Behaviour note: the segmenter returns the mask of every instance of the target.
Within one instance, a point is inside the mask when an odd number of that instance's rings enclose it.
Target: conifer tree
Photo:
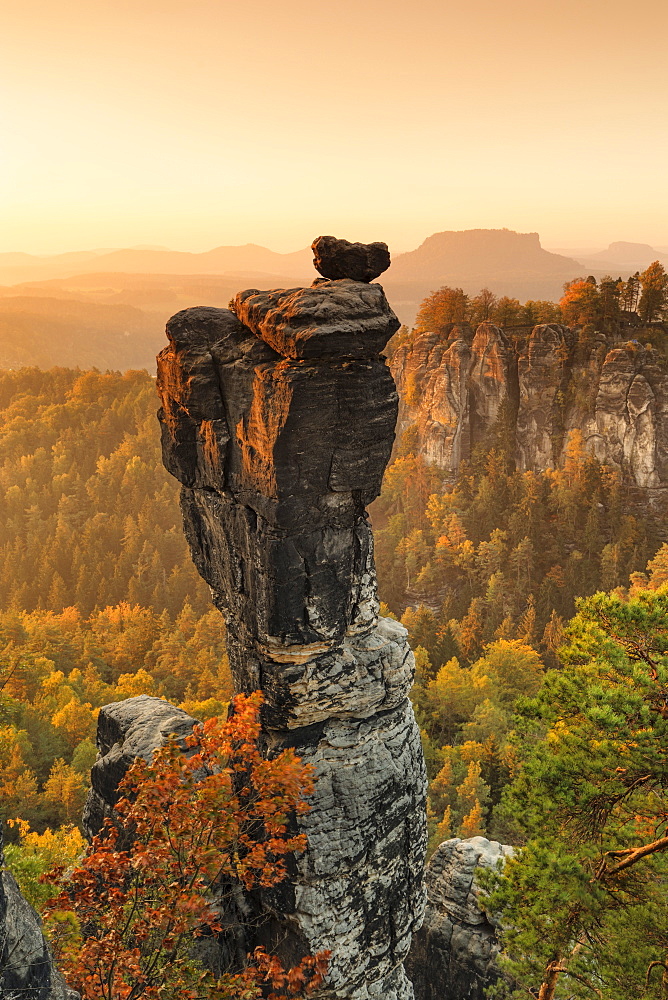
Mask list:
[[[665,827],[668,810],[668,595],[663,591],[641,591],[628,598],[600,593],[579,603],[579,613],[568,628],[563,669],[550,672],[536,699],[523,704],[515,744],[523,765],[506,795],[506,809],[524,822],[526,842],[498,880],[488,904],[503,914],[504,967],[517,985],[511,996],[536,995],[542,1000],[564,997],[582,998],[599,995],[616,1000],[663,995],[654,991],[646,994],[645,977],[649,967],[661,967],[668,944],[668,922],[655,911],[668,883],[668,838]],[[650,961],[640,970],[630,942],[646,920],[641,956],[647,959],[646,943],[654,942]]]
[[[464,839],[485,835],[485,828],[482,807],[479,801],[476,799],[470,811],[463,819],[458,831],[459,836]]]
[[[641,319],[645,322],[650,323],[662,317],[668,306],[668,275],[660,261],[654,261],[642,273],[639,278],[642,291],[640,297],[638,308]]]
[[[466,776],[457,789],[457,815],[461,818],[458,836],[467,837],[481,835],[484,831],[483,808],[489,800],[490,792],[489,787],[481,777],[481,766],[479,762],[471,760],[468,766]],[[475,833],[464,833],[463,830],[469,830],[475,828],[479,831]]]

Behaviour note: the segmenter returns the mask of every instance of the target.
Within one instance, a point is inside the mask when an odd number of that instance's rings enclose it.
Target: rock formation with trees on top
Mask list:
[[[447,334],[425,331],[398,345],[392,359],[392,369],[402,396],[400,427],[416,424],[419,450],[426,460],[452,472],[478,448],[494,446],[494,437],[505,435],[518,470],[540,471],[562,465],[572,432],[581,433],[585,449],[601,462],[619,470],[631,485],[650,491],[668,485],[668,370],[658,351],[635,341],[612,343],[604,334],[575,331],[559,323],[538,324],[529,334],[513,341],[501,327],[486,321],[473,330],[468,324],[451,324]]]

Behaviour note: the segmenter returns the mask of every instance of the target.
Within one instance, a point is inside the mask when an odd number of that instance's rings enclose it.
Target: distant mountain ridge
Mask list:
[[[241,246],[220,246],[202,253],[196,253],[139,247],[109,251],[80,251],[50,256],[37,256],[20,253],[0,254],[0,284],[15,284],[27,281],[42,281],[88,273],[167,274],[195,275],[237,273],[246,274],[254,272],[307,279],[313,274],[311,249],[307,248],[282,255],[254,243]],[[415,250],[395,255],[391,269],[384,277],[399,281],[456,277],[515,275],[519,271],[542,275],[558,274],[577,265],[577,261],[543,250],[537,233],[520,234],[507,229],[497,230],[445,231],[431,235]]]
[[[460,287],[469,294],[475,294],[484,286],[496,294],[516,297],[523,301],[530,299],[556,300],[561,296],[564,282],[578,276],[582,268],[577,260],[543,250],[538,233],[517,233],[508,229],[494,230],[478,229],[437,233],[427,238],[416,250],[398,255],[382,281],[392,305],[402,321],[408,325],[412,323],[420,303],[430,292],[444,285]]]
[[[310,247],[283,255],[253,244],[235,247],[221,246],[200,254],[150,247],[87,250],[49,256],[14,253],[0,254],[0,367],[65,365],[123,369],[134,367],[153,369],[155,355],[164,342],[164,322],[176,311],[194,305],[226,306],[231,296],[244,287],[265,288],[309,284],[316,277]],[[506,229],[435,232],[413,251],[396,254],[389,270],[380,279],[392,306],[403,323],[411,326],[422,299],[442,285],[461,287],[472,296],[485,286],[499,296],[506,295],[520,299],[560,299],[564,282],[585,274],[630,274],[663,256],[648,245],[620,242],[585,259],[544,250],[537,233],[519,233]],[[645,261],[639,265],[624,263],[627,255]]]
[[[289,276],[310,274],[312,269],[310,248],[287,254],[280,254],[260,246],[249,244],[244,246],[221,246],[202,253],[194,253],[138,247],[105,252],[85,251],[44,257],[25,254],[0,254],[0,284],[15,284],[28,281],[41,281],[87,273],[197,274],[223,274],[229,271],[248,272],[260,272]]]
[[[590,255],[577,257],[583,267],[591,269],[595,276],[600,276],[601,267],[614,278],[619,276],[626,278],[637,271],[642,271],[651,263],[657,260],[668,268],[668,255],[663,248],[655,248],[650,245],[623,241],[615,241],[609,245],[607,249]]]

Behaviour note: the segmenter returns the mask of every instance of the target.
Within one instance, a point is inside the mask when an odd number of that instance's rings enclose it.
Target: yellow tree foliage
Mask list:
[[[83,741],[87,739],[93,739],[95,735],[98,710],[93,708],[89,703],[81,704],[76,697],[72,697],[68,702],[53,715],[51,719],[52,725],[62,733],[68,747],[72,751]]]
[[[494,701],[499,702],[506,707],[512,705],[519,695],[531,696],[536,693],[542,681],[544,670],[541,658],[531,645],[519,639],[499,639],[483,647],[483,656],[472,665],[471,672],[474,678],[488,678],[495,692]]]
[[[88,777],[78,772],[69,764],[62,759],[56,759],[44,787],[44,799],[51,807],[59,822],[65,821],[69,824],[77,823],[81,815],[86,798],[89,784]]]
[[[439,815],[449,808],[456,795],[456,787],[454,783],[452,764],[450,760],[446,758],[446,760],[439,772],[429,785],[429,795],[430,803],[435,813]]]
[[[222,718],[226,716],[228,709],[228,703],[212,698],[202,700],[185,699],[178,707],[193,717],[203,722],[209,719]]]
[[[449,805],[445,809],[441,820],[437,825],[434,838],[438,844],[439,844],[451,838],[452,834],[452,811]]]
[[[458,831],[458,835],[464,839],[485,835],[485,827],[482,808],[480,803],[476,800],[470,811],[463,819]]]
[[[155,696],[162,693],[151,674],[143,668],[141,668],[133,673],[125,673],[120,675],[115,687],[113,700],[118,701],[144,694]]]
[[[459,808],[461,813],[467,815],[477,803],[480,807],[489,797],[489,788],[483,780],[481,774],[481,764],[476,760],[470,760],[466,776],[464,780],[458,788],[457,793]]]
[[[76,826],[64,826],[57,830],[47,829],[42,833],[31,831],[29,822],[17,818],[8,820],[8,826],[17,829],[19,834],[18,843],[6,844],[5,853],[7,866],[15,877],[24,896],[33,907],[40,911],[49,899],[57,893],[54,887],[41,879],[42,875],[55,866],[69,867],[81,857],[88,844]]]
[[[37,805],[39,797],[38,787],[36,778],[28,763],[31,752],[31,745],[27,733],[23,730],[19,730],[14,726],[0,726],[0,820],[14,814],[20,810],[34,810]]]
[[[489,696],[491,685],[490,679],[480,673],[475,674],[469,669],[463,668],[456,658],[452,658],[440,668],[434,681],[429,683],[426,690],[427,698],[427,710],[429,711],[433,730],[442,734],[446,742],[450,743],[460,723],[471,716],[476,705]]]

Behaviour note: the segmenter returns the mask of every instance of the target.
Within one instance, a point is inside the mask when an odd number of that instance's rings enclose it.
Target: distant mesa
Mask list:
[[[316,269],[323,277],[333,280],[348,278],[356,281],[369,283],[389,268],[391,262],[388,248],[385,243],[377,242],[369,244],[355,243],[329,236],[321,236],[314,241],[311,247],[314,253],[313,263]]]
[[[606,257],[611,259],[615,258],[623,262],[632,258],[644,258],[656,254],[656,250],[651,246],[647,244],[629,242],[625,241],[616,241],[608,245],[607,251],[603,251],[596,256]]]
[[[578,259],[582,266],[596,276],[600,276],[603,269],[613,275],[642,271],[653,262],[657,260],[665,266],[668,265],[668,256],[659,248],[655,248],[648,244],[623,241],[617,241],[610,244],[606,250],[586,255],[579,255]]]

